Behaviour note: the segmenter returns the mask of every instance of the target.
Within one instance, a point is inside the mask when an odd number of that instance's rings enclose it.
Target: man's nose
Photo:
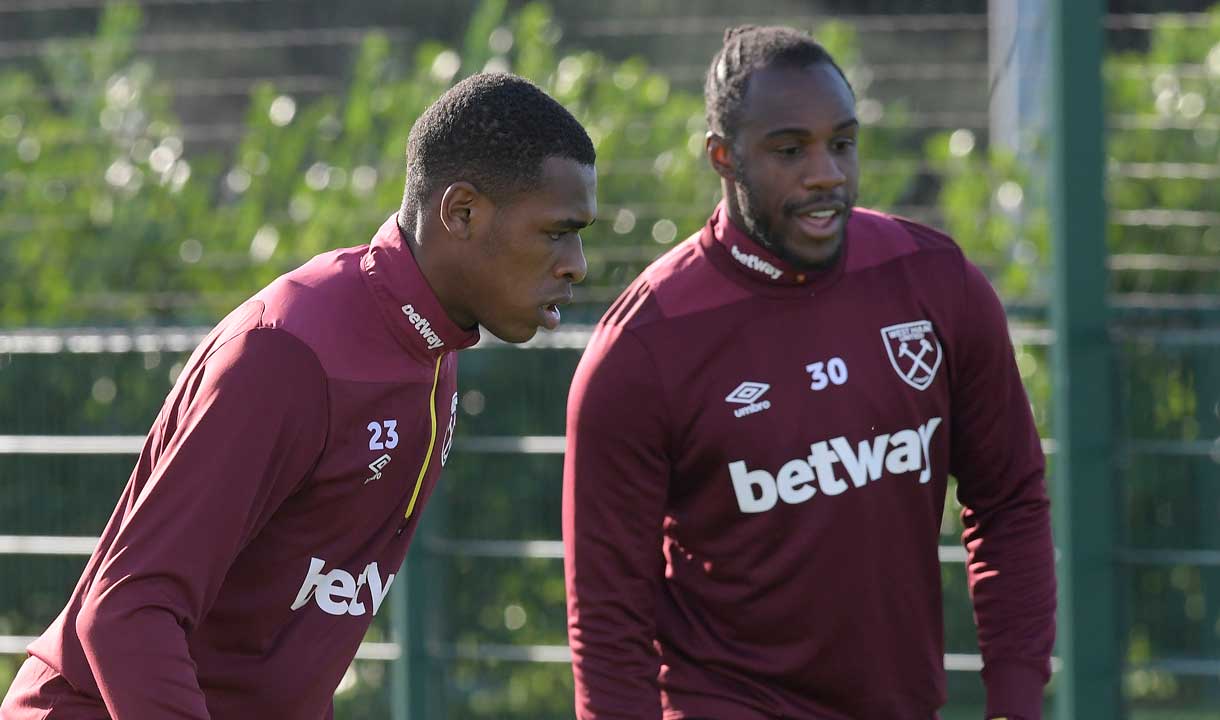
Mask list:
[[[811,154],[811,160],[807,163],[803,179],[803,186],[808,189],[830,190],[846,183],[846,176],[835,157],[828,152],[816,152]]]
[[[566,245],[564,251],[555,267],[555,276],[566,279],[572,283],[578,283],[584,280],[587,274],[587,261],[583,252],[582,241],[578,233],[573,240]]]

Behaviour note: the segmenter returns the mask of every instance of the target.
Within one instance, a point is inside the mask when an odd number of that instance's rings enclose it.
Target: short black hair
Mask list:
[[[705,94],[707,120],[710,131],[730,139],[738,129],[750,77],[755,71],[767,68],[802,68],[819,63],[827,63],[837,70],[851,90],[851,85],[843,71],[825,48],[808,35],[787,27],[743,25],[725,30],[722,46],[712,60],[706,77]]]
[[[589,135],[569,111],[532,82],[508,73],[480,73],[466,78],[449,89],[420,115],[410,131],[407,147],[406,183],[399,221],[404,228],[413,228],[415,214],[436,190],[463,179],[497,202],[537,187],[541,180],[542,162],[550,157],[568,158],[587,165],[595,164],[595,151]]]

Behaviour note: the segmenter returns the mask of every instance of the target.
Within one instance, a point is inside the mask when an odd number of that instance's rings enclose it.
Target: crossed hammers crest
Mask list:
[[[887,326],[880,330],[890,362],[896,373],[909,385],[921,391],[928,388],[935,377],[941,363],[942,350],[930,320],[920,320]],[[904,363],[909,361],[910,365],[903,368]]]
[[[932,351],[933,347],[926,337],[919,340],[920,348],[918,354],[911,351],[908,342],[904,341],[900,343],[898,354],[901,357],[907,357],[911,359],[913,364],[910,370],[905,374],[908,379],[914,378],[918,371],[922,370],[926,374],[931,375],[935,371],[923,360],[927,353]]]

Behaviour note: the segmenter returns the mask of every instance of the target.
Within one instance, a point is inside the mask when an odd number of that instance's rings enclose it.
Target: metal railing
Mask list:
[[[0,354],[188,352],[208,333],[209,327],[129,329],[43,329],[0,332]],[[136,455],[146,439],[137,435],[9,435],[0,435],[0,455]],[[421,532],[417,542],[423,551],[437,558],[477,558],[562,560],[563,544],[557,540],[460,539]],[[567,645],[435,642],[435,638],[416,645],[429,661],[471,660],[561,664],[571,661]],[[561,455],[565,449],[563,435],[528,435],[524,436],[471,436],[455,438],[455,452],[477,455]],[[26,535],[0,535],[0,555],[88,556],[98,541],[92,536]],[[1156,549],[1115,547],[1112,555],[1119,567],[1192,565],[1198,567],[1220,567],[1220,549]],[[1112,334],[1115,342],[1138,342],[1170,346],[1220,345],[1220,330],[1207,328],[1134,329],[1116,328]],[[1220,440],[1131,440],[1119,449],[1124,454],[1212,458],[1220,462]],[[1213,677],[1220,673],[1220,659],[1158,657],[1124,665],[1125,670],[1146,670],[1187,677]],[[1040,313],[1017,310],[1009,331],[1016,345],[1045,348],[1055,340],[1053,330],[1018,318],[1037,317]],[[593,328],[577,324],[554,333],[542,333],[524,347],[573,350],[583,349]],[[406,647],[405,642],[366,642],[361,644],[355,659],[385,662],[405,661]],[[978,653],[945,653],[944,666],[949,672],[977,672],[983,665]],[[34,637],[19,635],[0,635],[0,654],[21,654]],[[938,557],[943,564],[961,564],[967,561],[966,550],[957,545],[938,546]],[[474,349],[504,347],[502,342],[486,336]],[[1043,450],[1051,457],[1058,451],[1054,439],[1043,439]],[[1055,673],[1062,668],[1057,657],[1051,662]],[[412,592],[409,581],[402,592]],[[399,614],[405,605],[397,604]]]

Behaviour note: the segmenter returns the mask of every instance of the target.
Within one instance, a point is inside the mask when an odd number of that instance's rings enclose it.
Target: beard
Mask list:
[[[847,221],[850,217],[854,203],[854,198],[847,199],[843,213],[843,227],[839,232],[839,242],[832,254],[823,260],[812,262],[799,257],[789,250],[782,236],[774,232],[770,218],[766,215],[754,186],[741,163],[736,163],[737,179],[734,190],[744,229],[749,237],[798,270],[819,272],[833,268],[839,260],[844,250]]]

